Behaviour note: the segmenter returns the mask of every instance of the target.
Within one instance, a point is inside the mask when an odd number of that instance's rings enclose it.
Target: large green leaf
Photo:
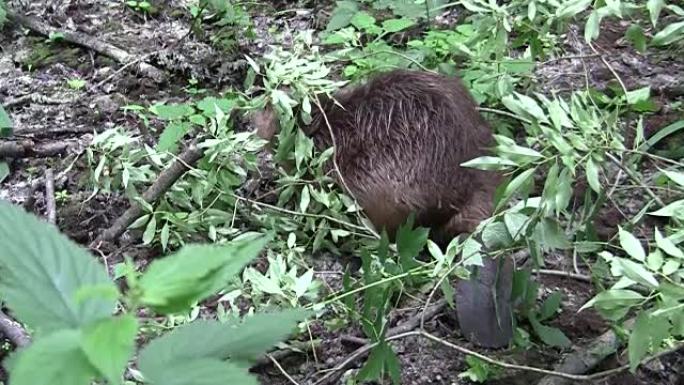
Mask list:
[[[82,248],[64,236],[53,226],[41,221],[19,208],[0,200],[0,288],[2,296],[19,320],[28,324],[38,332],[49,332],[61,329],[79,328],[96,320],[110,316],[114,309],[115,299],[111,294],[117,293],[117,289],[109,279],[103,266]]]
[[[139,366],[146,377],[160,378],[164,372],[180,363],[193,359],[231,359],[243,362],[254,358],[281,340],[292,332],[297,322],[309,315],[306,311],[294,309],[275,313],[258,314],[246,319],[241,323],[220,323],[216,321],[198,321],[181,326],[169,333],[150,342],[140,353]]]
[[[234,242],[224,245],[191,245],[183,247],[180,251],[163,259],[159,259],[152,263],[139,282],[143,292],[141,299],[142,303],[151,307],[155,310],[164,313],[171,313],[187,310],[194,302],[199,301],[216,292],[231,278],[238,274],[246,264],[255,258],[271,237],[261,237],[256,239]]]
[[[135,347],[135,339],[138,327],[137,319],[132,315],[129,314],[118,317],[113,317],[99,321],[87,327],[83,330],[82,349],[93,366],[95,366],[107,379],[110,384],[117,384],[121,383],[122,376]]]
[[[90,385],[93,379],[97,377],[97,371],[90,363],[80,347],[81,339],[81,333],[76,330],[61,330],[44,338],[35,340],[32,345],[18,353],[18,357],[10,372],[10,385]]]

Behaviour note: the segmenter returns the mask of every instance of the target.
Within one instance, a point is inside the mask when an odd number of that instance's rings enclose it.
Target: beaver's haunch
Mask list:
[[[426,72],[396,70],[378,75],[362,85],[344,89],[333,97],[342,107],[329,100],[322,101],[325,117],[314,107],[312,124],[305,129],[319,149],[333,145],[330,132],[334,134],[336,160],[345,183],[378,230],[386,229],[391,238],[412,212],[416,214],[416,224],[432,229],[432,239],[443,247],[456,235],[474,231],[479,222],[491,215],[494,192],[500,180],[496,173],[461,167],[461,163],[486,154],[486,150],[493,142],[491,130],[478,112],[469,92],[457,79]],[[510,300],[512,268],[509,260],[504,261],[504,268],[499,269],[499,261],[488,261],[470,281],[459,281],[457,288],[458,320],[465,336],[483,346],[498,347],[508,344],[512,336]],[[255,119],[260,137],[269,139],[278,131],[274,120],[267,111]],[[494,306],[495,285],[498,307]]]

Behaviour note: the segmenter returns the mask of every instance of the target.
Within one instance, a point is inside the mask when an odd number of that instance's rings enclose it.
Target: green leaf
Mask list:
[[[580,308],[580,311],[592,306],[604,309],[612,309],[629,306],[632,306],[644,300],[643,296],[637,292],[631,290],[617,289],[612,289],[601,292]]]
[[[510,236],[515,242],[525,235],[525,228],[529,222],[530,218],[524,214],[513,212],[505,212],[504,215],[504,223],[508,232]]]
[[[668,276],[676,272],[681,266],[681,262],[677,260],[671,259],[670,259],[663,265],[662,270],[663,275]]]
[[[662,10],[666,6],[665,0],[647,0],[647,8],[649,12],[652,25],[656,27],[659,16]]]
[[[400,364],[398,358],[390,346],[385,342],[383,342],[373,348],[365,364],[360,371],[358,375],[358,380],[365,381],[382,380],[385,374],[388,373],[392,379],[393,384],[400,384]]]
[[[462,167],[467,167],[474,168],[482,170],[505,170],[510,169],[513,167],[517,167],[517,163],[513,161],[504,158],[487,156],[483,156],[468,161],[461,164]]]
[[[535,1],[531,1],[528,5],[528,11],[527,15],[529,20],[533,22],[536,16],[537,9],[536,7],[536,3]]]
[[[333,31],[347,26],[350,22],[354,15],[358,12],[359,8],[356,1],[337,1],[336,6],[333,10],[330,18],[326,27],[326,31]]]
[[[309,186],[305,185],[302,189],[302,190],[299,207],[300,205],[300,211],[305,214],[307,210],[311,200],[310,197]]]
[[[512,95],[508,95],[503,98],[502,99],[503,104],[512,111],[523,117],[527,116],[531,116],[539,122],[548,122],[548,119],[536,100],[526,95],[515,92],[514,94],[517,98],[517,99]]]
[[[160,242],[162,246],[163,250],[167,250],[170,234],[170,229],[169,222],[165,222],[165,223],[162,228],[160,235]]]
[[[570,128],[574,127],[573,123],[566,112],[561,105],[560,101],[558,99],[554,99],[551,103],[549,103],[547,108],[552,122],[555,128],[559,131],[563,128]]]
[[[10,374],[12,385],[90,385],[95,378],[99,377],[96,368],[91,365],[80,346],[81,340],[81,333],[76,330],[65,329],[35,340],[29,347],[19,352]]]
[[[167,124],[159,138],[156,148],[158,152],[165,152],[167,151],[175,153],[181,140],[191,129],[191,125],[186,122],[178,122],[174,121]]]
[[[601,185],[599,181],[599,170],[597,166],[591,157],[589,157],[586,166],[586,175],[588,183],[592,189],[597,193],[601,193]]]
[[[143,244],[147,245],[151,244],[154,239],[154,237],[156,234],[156,219],[153,215],[149,222],[148,222],[142,237]]]
[[[654,288],[658,286],[658,282],[655,278],[653,274],[648,271],[643,265],[635,262],[631,260],[622,258],[616,258],[616,259],[625,275],[632,280],[640,283],[644,285],[649,286]]]
[[[657,33],[653,38],[651,42],[653,46],[664,46],[672,43],[684,37],[684,20],[679,22],[673,23],[667,26],[662,30]]]
[[[684,199],[682,200],[675,201],[658,210],[654,212],[650,212],[649,214],[655,216],[674,217],[680,219],[684,218]]]
[[[88,358],[90,363],[98,369],[107,379],[110,384],[120,384],[129,359],[130,359],[135,347],[135,339],[138,327],[138,322],[134,315],[129,314],[117,317],[113,317],[99,321],[86,327],[83,331],[81,347]]]
[[[682,187],[684,187],[684,173],[671,171],[667,170],[662,170],[660,171],[664,174],[671,180],[677,184]]]
[[[629,337],[628,348],[628,353],[630,366],[630,370],[634,373],[641,359],[645,357],[649,350],[650,344],[650,340],[649,336],[650,328],[649,315],[643,311],[637,318]]]
[[[13,134],[13,125],[11,120],[5,109],[0,104],[0,138],[4,138],[9,137]]]
[[[660,270],[663,265],[664,261],[663,254],[660,250],[656,250],[650,253],[649,253],[646,259],[646,266],[651,270],[656,272]]]
[[[655,230],[655,237],[656,245],[662,250],[666,253],[672,256],[679,258],[684,259],[684,252],[678,247],[668,238],[664,237],[656,227]]]
[[[400,257],[401,265],[405,270],[411,269],[417,265],[417,263],[414,259],[425,246],[427,243],[429,229],[420,227],[413,229],[413,221],[411,217],[405,224],[401,225],[397,231],[396,240],[397,249]]]
[[[503,144],[498,146],[497,147],[497,152],[505,156],[515,162],[519,165],[525,165],[536,161],[545,157],[540,153],[533,149],[513,144],[511,145]]]
[[[10,175],[11,171],[7,162],[1,161],[0,162],[0,183],[1,183]]]
[[[502,198],[498,204],[497,208],[501,207],[509,201],[514,195],[525,187],[529,185],[532,180],[533,175],[537,168],[532,168],[522,172],[518,175],[506,185]]]
[[[534,317],[528,317],[533,328],[535,332],[544,343],[550,346],[559,347],[565,348],[570,346],[571,342],[565,335],[562,331],[556,328],[543,325]]]
[[[217,108],[225,114],[229,114],[236,105],[236,101],[232,99],[210,97],[206,97],[197,103],[197,108],[201,110],[203,115],[207,117],[212,118],[216,117],[217,113]],[[255,71],[258,73],[259,71],[258,65],[254,64],[256,67]]]
[[[485,227],[482,232],[482,241],[486,247],[492,249],[503,248],[512,244],[513,240],[510,235],[508,229],[504,223],[500,222],[489,222]]]
[[[627,91],[626,96],[626,100],[628,104],[633,105],[643,102],[648,101],[650,97],[650,86],[646,86],[635,90]]]
[[[186,361],[196,359],[230,359],[234,362],[244,362],[252,360],[279,342],[293,331],[297,323],[308,316],[309,312],[299,309],[292,309],[274,313],[257,314],[246,318],[240,323],[233,321],[225,323],[202,320],[183,325],[164,335],[152,341],[140,352],[139,367],[146,377],[157,379],[166,378],[165,373],[171,368]],[[166,382],[152,381],[155,383],[166,384]]]
[[[582,12],[588,8],[592,2],[592,0],[571,0],[563,2],[561,6],[556,9],[556,17],[561,19],[566,18],[572,17]]]
[[[117,290],[110,280],[104,267],[82,248],[64,236],[53,226],[39,220],[34,216],[0,199],[0,250],[2,250],[0,284],[0,292],[8,306],[19,320],[26,323],[40,333],[47,333],[61,329],[78,328],[102,318],[109,317],[114,309],[115,301],[111,296],[96,296],[80,301],[76,297],[78,292],[84,289],[94,287],[106,287],[113,291]]]
[[[647,43],[643,28],[637,24],[632,24],[627,30],[625,34],[626,39],[632,43],[635,48],[638,52],[643,53],[646,51]]]
[[[353,26],[360,30],[366,29],[374,25],[377,20],[365,11],[361,11],[356,13],[350,21]]]
[[[141,302],[162,313],[173,313],[187,310],[195,301],[199,301],[216,292],[231,278],[240,272],[245,265],[254,259],[269,240],[270,236],[262,237],[256,239],[229,243],[221,246],[211,245],[189,245],[184,247],[178,252],[163,259],[155,260],[140,279],[140,287],[142,291]]]
[[[639,261],[643,262],[646,256],[643,248],[640,242],[635,236],[618,226],[619,232],[619,239],[621,247],[625,250],[625,252],[633,258]]]
[[[601,16],[597,10],[595,10],[590,13],[585,25],[584,36],[586,42],[590,43],[599,36],[599,32],[601,19]]]
[[[556,220],[551,218],[544,218],[538,222],[532,237],[537,243],[545,249],[569,249],[572,245],[568,240],[564,230]]]
[[[168,105],[162,104],[157,104],[150,107],[150,111],[157,115],[160,119],[169,120],[173,120],[188,116],[194,113],[194,109],[190,106],[186,104],[172,104]]]
[[[559,308],[560,308],[562,296],[560,292],[554,292],[546,298],[541,307],[539,316],[539,320],[543,321],[555,315]]]
[[[382,27],[385,31],[389,33],[393,33],[401,31],[410,27],[414,25],[415,21],[405,18],[401,18],[399,19],[394,19],[384,20],[382,23]]]

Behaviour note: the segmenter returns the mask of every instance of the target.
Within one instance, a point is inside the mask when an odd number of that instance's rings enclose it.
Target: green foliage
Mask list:
[[[236,96],[229,95],[221,98],[207,97],[193,104],[168,105],[156,104],[148,108],[130,105],[128,109],[144,117],[144,124],[150,126],[154,118],[164,126],[155,149],[120,128],[111,129],[96,136],[86,153],[92,168],[89,181],[95,185],[95,192],[124,189],[130,199],[135,199],[156,179],[159,172],[173,160],[173,154],[178,152],[182,138],[192,132],[200,136],[197,145],[206,149],[206,156],[191,173],[186,174],[174,187],[168,195],[154,206],[145,203],[146,213],[133,224],[131,228],[144,228],[143,240],[145,244],[159,243],[165,249],[179,246],[192,237],[202,237],[217,241],[237,233],[232,226],[237,198],[231,192],[244,183],[250,171],[256,171],[256,153],[264,142],[249,133],[233,131],[234,122],[230,114],[246,102]]]
[[[649,156],[655,145],[675,136],[684,125],[678,121],[644,141],[644,118],[659,110],[648,87],[627,90],[610,86],[602,92],[589,87],[548,95],[536,92],[536,70],[545,58],[562,56],[561,42],[571,23],[583,28],[585,42],[594,42],[611,19],[626,22],[625,38],[642,54],[681,44],[683,9],[669,1],[515,0],[504,2],[482,0],[438,1],[337,0],[324,32],[305,31],[296,34],[291,46],[277,46],[263,58],[246,57],[249,65],[243,92],[176,105],[130,106],[144,126],[159,138],[154,147],[118,128],[98,136],[87,154],[93,167],[91,180],[101,191],[126,191],[128,199],[136,199],[180,150],[185,138],[193,136],[208,154],[157,203],[145,205],[145,214],[131,227],[142,230],[143,242],[174,250],[189,239],[206,238],[219,243],[246,229],[272,229],[275,238],[267,254],[268,269],[248,268],[228,286],[223,300],[247,299],[254,308],[314,302],[313,307],[338,312],[330,324],[357,322],[368,340],[377,343],[357,379],[398,381],[400,370],[397,356],[385,339],[391,311],[405,294],[436,286],[453,307],[452,276],[467,277],[466,265],[480,265],[485,256],[505,256],[518,249],[528,249],[533,268],[545,267],[545,253],[566,253],[590,265],[598,294],[588,304],[621,329],[628,314],[636,314],[637,323],[629,327],[629,356],[633,370],[644,357],[683,338],[682,237],[684,173],[674,150],[666,154],[672,161],[660,166],[660,173],[641,181],[638,160]],[[414,229],[410,221],[401,229],[394,248],[386,238],[374,239],[359,216],[356,203],[336,186],[326,168],[333,154],[331,149],[318,151],[301,129],[310,123],[319,98],[332,93],[348,82],[335,80],[338,67],[342,78],[354,82],[376,72],[396,68],[418,68],[459,75],[478,103],[499,114],[488,116],[496,130],[494,154],[465,162],[466,167],[505,171],[506,178],[496,197],[496,212],[470,237],[454,239],[444,251],[431,241],[426,229]],[[134,301],[162,312],[187,309],[206,294],[219,289],[210,283],[190,284],[200,279],[216,280],[243,266],[249,258],[228,261],[204,247],[183,249],[173,272],[162,265],[150,268],[145,296],[139,292]],[[527,269],[515,273],[514,296],[520,305],[515,344],[528,349],[537,341],[561,349],[572,343],[561,330],[548,325],[564,304],[560,292],[538,299],[541,288]],[[275,206],[255,203],[237,193],[257,168],[255,158],[263,143],[248,133],[234,133],[234,115],[268,106],[274,109],[281,128],[275,144]],[[219,362],[221,349],[213,347],[211,333],[203,341],[190,326],[168,336],[191,343],[193,356],[169,356],[147,366],[156,383],[179,383],[202,370],[249,383],[241,371],[242,361]],[[319,287],[306,257],[321,250],[362,256],[362,274],[344,273],[342,292],[331,294],[325,301],[316,303]],[[595,221],[598,210],[622,188],[649,192],[642,211],[621,225],[616,236],[605,244],[597,241]],[[236,31],[251,31],[248,9],[240,3],[211,0],[191,9],[196,26],[221,27],[231,42],[237,40]],[[440,12],[459,5],[457,26],[441,29],[430,26],[419,35],[410,33]],[[648,245],[635,227],[646,214],[670,220],[667,226],[656,229]],[[469,370],[461,376],[481,382],[497,374],[493,367],[468,357]],[[650,181],[669,194],[662,207],[651,195]],[[573,187],[583,181],[589,187],[584,197],[573,199]],[[634,147],[625,147],[624,130],[637,131]],[[416,258],[427,246],[428,260]],[[218,336],[224,325],[210,325]],[[628,176],[631,186],[613,177]],[[167,271],[174,278],[162,283]],[[193,265],[198,256],[206,263]],[[194,339],[207,346],[192,345]]]
[[[144,0],[140,1],[136,0],[129,0],[125,2],[127,6],[139,12],[144,13],[150,13],[150,12],[153,8],[152,4],[149,2]]]
[[[3,26],[6,21],[7,21],[7,17],[6,6],[4,0],[0,0],[0,26]]]
[[[62,235],[53,227],[5,202],[0,202],[0,246],[4,251],[0,257],[2,299],[17,318],[35,330],[34,341],[29,347],[19,350],[7,364],[13,384],[43,384],[86,385],[95,380],[105,380],[110,384],[121,384],[123,373],[133,353],[140,324],[136,316],[139,305],[148,305],[163,312],[186,311],[193,302],[201,300],[221,289],[247,263],[255,257],[269,239],[264,237],[250,237],[214,247],[190,246],[167,258],[155,261],[139,279],[134,275],[128,276],[128,293],[122,294],[108,277],[104,267],[82,249]],[[198,381],[209,384],[223,384],[227,381],[256,384],[255,378],[247,371],[249,362],[292,332],[297,323],[310,313],[294,309],[285,312],[253,315],[240,323],[195,322],[150,342],[140,353],[140,368],[147,384],[185,384]],[[112,315],[116,298],[120,298],[125,312],[116,316]]]
[[[459,378],[465,378],[469,381],[477,383],[483,383],[501,373],[501,369],[498,367],[490,364],[474,356],[466,356],[465,360],[468,366],[468,370],[460,374],[459,373]]]
[[[248,2],[231,1],[221,0],[200,0],[196,6],[192,6],[190,10],[193,17],[193,32],[199,36],[203,36],[206,32],[210,33],[209,40],[214,44],[226,51],[233,52],[237,50],[239,43],[242,39],[251,39],[255,36],[253,23],[246,7]],[[201,28],[205,27],[206,31]]]
[[[5,202],[0,202],[0,248],[4,250],[0,266],[3,272],[0,286],[3,299],[21,321],[28,323],[40,335],[50,334],[58,330],[77,329],[109,316],[114,309],[117,290],[110,281],[104,268],[83,249],[61,235],[56,228],[40,223],[37,218],[29,215]]]

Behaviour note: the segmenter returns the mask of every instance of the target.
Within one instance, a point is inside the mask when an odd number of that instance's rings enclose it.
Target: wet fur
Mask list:
[[[314,106],[313,122],[304,129],[320,149],[332,146],[331,130],[335,139],[337,164],[347,186],[378,230],[386,229],[391,238],[412,212],[416,214],[416,224],[431,229],[431,238],[443,247],[455,236],[474,231],[478,224],[492,213],[493,195],[501,177],[496,173],[461,167],[461,163],[486,154],[493,141],[491,130],[479,113],[471,96],[458,79],[426,72],[395,70],[374,77],[363,85],[345,88],[333,97],[339,104],[328,98],[321,101],[325,116]],[[492,319],[494,305],[492,289],[498,269],[498,261],[486,261],[480,275],[469,281],[460,281],[457,286],[459,322],[465,335],[485,346],[497,347],[507,344],[512,334],[511,326],[495,327],[499,322]],[[510,324],[510,269],[504,268],[501,272],[503,288],[497,290],[503,316],[498,320]],[[272,111],[268,110],[253,119],[263,139],[271,139],[277,131],[277,121]]]

